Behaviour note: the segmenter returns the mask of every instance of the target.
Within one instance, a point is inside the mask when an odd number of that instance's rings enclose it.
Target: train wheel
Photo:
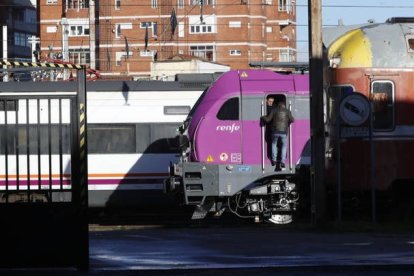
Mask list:
[[[274,224],[288,224],[292,222],[293,220],[293,215],[291,214],[272,214],[270,219],[268,221]]]

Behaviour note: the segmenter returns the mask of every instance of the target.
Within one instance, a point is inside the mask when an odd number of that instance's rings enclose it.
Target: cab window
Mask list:
[[[394,129],[394,84],[390,81],[374,81],[372,84],[371,99],[373,108],[372,112],[373,118],[373,126],[374,130],[381,131],[385,131]]]
[[[224,102],[224,103],[219,110],[217,114],[217,118],[220,120],[239,120],[239,98],[237,97],[233,97],[235,98],[231,98]]]

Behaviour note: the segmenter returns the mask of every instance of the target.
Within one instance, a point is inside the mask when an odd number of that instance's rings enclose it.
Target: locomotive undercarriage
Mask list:
[[[254,213],[259,214],[263,217],[274,223],[281,224],[292,222],[292,215],[295,210],[296,212],[299,196],[294,183],[290,183],[287,179],[273,179],[265,186],[263,186],[250,190],[247,199],[249,206],[249,213]],[[267,194],[263,199],[261,196],[261,192],[263,189],[267,189]]]
[[[190,162],[171,166],[171,176],[166,183],[165,187],[167,192],[174,192],[180,197],[180,201],[187,205],[195,205],[195,210],[192,219],[204,219],[209,213],[219,217],[227,210],[239,217],[252,219],[256,222],[266,221],[277,224],[286,224],[292,222],[294,213],[297,209],[299,197],[297,190],[296,184],[289,182],[290,178],[286,176],[278,175],[268,175],[258,181],[254,182],[244,175],[243,169],[237,174],[237,170],[229,174],[227,169],[217,165],[210,165]]]

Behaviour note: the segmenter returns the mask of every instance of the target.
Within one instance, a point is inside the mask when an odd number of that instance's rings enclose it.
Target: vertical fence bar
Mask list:
[[[36,127],[37,131],[37,148],[38,166],[38,190],[40,193],[41,189],[41,179],[42,181],[41,172],[41,151],[40,126],[40,99],[37,99],[37,123]]]
[[[58,107],[59,113],[59,176],[60,186],[60,190],[63,190],[63,151],[62,146],[63,148],[62,141],[63,137],[62,132],[62,100],[63,99],[59,98],[59,109]]]
[[[31,201],[30,199],[31,189],[30,185],[31,185],[30,166],[30,137],[29,118],[29,99],[26,99],[26,146],[27,166],[27,197],[29,202]]]
[[[371,100],[370,104],[369,117],[369,132],[370,154],[370,169],[371,199],[372,224],[377,222],[376,211],[376,179],[375,168],[376,164],[375,155],[375,138],[373,135],[374,124],[373,119],[374,121],[373,110],[373,103]]]
[[[5,134],[4,132],[5,138],[5,193],[6,203],[8,203],[9,199],[8,195],[9,193],[9,165],[8,161],[9,161],[8,134],[8,115],[7,104],[7,100],[3,100],[3,103],[5,115]]]
[[[15,147],[16,165],[16,189],[18,192],[20,189],[20,162],[19,157],[20,153],[19,144],[19,122],[18,115],[17,102],[16,100],[14,101],[16,109],[15,114],[15,132],[14,130],[15,138],[14,136],[15,143]]]
[[[342,222],[342,176],[342,172],[341,168],[342,164],[341,155],[341,127],[342,121],[341,117],[339,113],[340,101],[339,97],[336,97],[335,105],[336,111],[336,129],[335,127],[336,135],[336,155],[337,163],[336,170],[337,192],[337,218],[338,222]]]
[[[78,87],[78,94],[76,107],[78,112],[78,115],[74,122],[77,126],[75,133],[77,135],[75,142],[77,146],[73,147],[76,149],[76,159],[78,163],[76,171],[76,180],[73,184],[73,200],[77,207],[79,214],[77,230],[77,239],[79,243],[77,264],[79,269],[85,270],[89,268],[89,248],[88,225],[87,211],[88,205],[87,158],[87,126],[86,115],[87,111],[86,104],[86,73],[85,68],[77,71]]]
[[[49,172],[49,189],[48,193],[49,197],[49,202],[52,202],[52,143],[51,124],[51,100],[52,99],[48,98],[48,126],[47,124],[48,130],[48,148]]]

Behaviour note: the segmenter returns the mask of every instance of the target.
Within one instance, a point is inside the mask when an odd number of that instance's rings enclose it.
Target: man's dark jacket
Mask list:
[[[294,122],[294,118],[289,110],[282,106],[278,106],[277,108],[272,109],[272,111],[266,116],[261,117],[268,123],[270,122],[271,129],[273,133],[287,133],[287,130],[290,124]]]

